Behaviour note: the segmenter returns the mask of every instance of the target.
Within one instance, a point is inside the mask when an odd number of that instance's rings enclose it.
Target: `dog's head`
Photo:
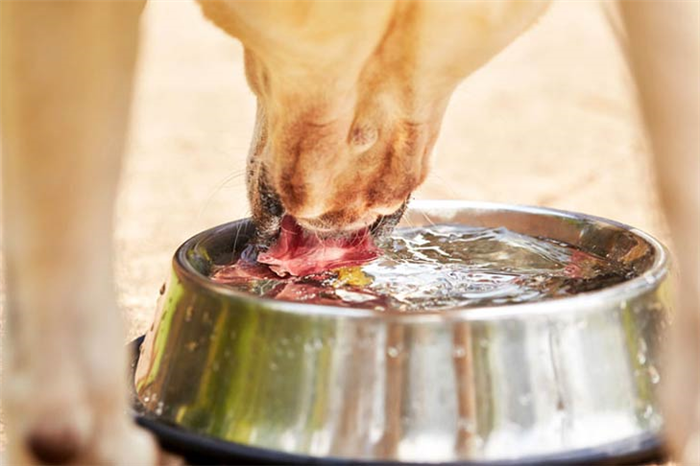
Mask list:
[[[448,100],[457,83],[518,35],[542,11],[542,4],[534,2],[480,2],[358,1],[336,2],[293,1],[281,2],[219,0],[200,3],[207,18],[244,43],[247,80],[258,99],[257,124],[248,164],[248,194],[259,231],[275,233],[279,218],[285,213],[294,216],[303,227],[322,233],[352,230],[397,219],[408,198],[427,176],[430,156]]]

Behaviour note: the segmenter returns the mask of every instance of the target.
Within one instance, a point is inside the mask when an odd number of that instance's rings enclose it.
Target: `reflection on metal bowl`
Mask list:
[[[667,252],[656,240],[635,229],[603,219],[547,209],[454,201],[414,202],[405,220],[415,227],[433,222],[507,228],[516,232],[559,240],[627,264],[638,273],[637,277],[604,289],[541,302],[434,312],[392,313],[255,298],[210,281],[207,277],[212,265],[229,263],[254,229],[246,219],[203,232],[184,243],[175,253],[172,275],[159,303],[156,319],[143,344],[135,375],[136,392],[147,420],[176,426],[190,433],[250,447],[319,458],[341,458],[372,462],[483,462],[565,457],[573,451],[588,451],[594,456],[614,444],[631,451],[657,439],[663,425],[656,394],[663,372],[659,364],[660,343],[669,317],[667,290]]]

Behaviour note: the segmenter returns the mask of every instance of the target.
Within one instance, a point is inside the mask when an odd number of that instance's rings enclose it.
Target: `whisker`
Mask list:
[[[415,226],[415,225],[411,220],[409,216],[404,216],[402,220],[407,224],[409,228],[414,228]]]
[[[437,169],[433,169],[433,171],[429,175],[429,177],[433,177],[439,181],[440,181],[440,185],[448,191],[449,196],[455,199],[459,199],[463,197],[453,186],[453,183],[449,181],[441,175]]]
[[[435,226],[435,224],[432,220],[425,212],[421,212],[422,217],[423,216],[430,226]]]
[[[209,206],[215,195],[218,194],[221,189],[226,186],[226,184],[246,174],[246,169],[243,169],[232,172],[224,177],[223,180],[217,183],[205,200],[202,206],[193,220],[195,224],[199,222],[203,214]]]
[[[238,241],[240,233],[241,230],[243,226],[243,222],[241,222],[238,226],[236,232],[236,233],[233,244],[232,253],[235,253],[237,249]]]
[[[381,231],[382,227],[386,224],[387,220],[387,217],[385,216],[381,216],[377,225],[376,229],[377,231]]]
[[[242,221],[238,226],[237,229],[233,244],[232,251],[231,251],[233,255],[236,251],[238,245],[238,241],[241,229],[243,228],[244,224]],[[245,213],[242,218],[248,218],[251,216],[251,212],[249,208],[245,210]]]

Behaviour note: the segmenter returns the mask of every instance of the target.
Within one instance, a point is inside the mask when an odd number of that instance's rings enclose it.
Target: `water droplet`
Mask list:
[[[155,414],[160,417],[163,413],[164,404],[161,400],[157,405],[155,410]]]
[[[651,405],[647,405],[644,411],[643,415],[645,419],[648,419],[653,415],[654,411],[652,406]]]
[[[399,349],[395,347],[391,346],[387,348],[387,353],[390,358],[396,358],[399,354]]]
[[[640,338],[638,342],[639,347],[639,351],[646,353],[648,349],[648,347],[645,339],[641,338]]]
[[[466,353],[466,349],[460,346],[458,346],[454,348],[453,353],[453,357],[458,359],[461,358],[465,357]]]
[[[198,344],[196,341],[191,341],[186,344],[186,349],[190,352],[192,352],[197,348]]]
[[[648,369],[649,376],[652,383],[653,384],[658,384],[660,380],[660,375],[657,370],[654,366],[649,366]]]
[[[637,355],[637,359],[640,365],[644,365],[646,362],[647,361],[646,356],[643,352],[639,351]]]
[[[147,403],[150,401],[150,397],[149,396],[145,396],[143,400],[146,404]]]

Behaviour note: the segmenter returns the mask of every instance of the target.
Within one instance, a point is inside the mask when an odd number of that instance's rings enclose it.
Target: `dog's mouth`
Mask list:
[[[258,208],[253,210],[253,220],[256,226],[256,243],[263,248],[269,247],[280,234],[281,223],[286,214],[284,207],[278,195],[268,184],[262,180],[258,184],[256,204]],[[309,221],[298,221],[303,229],[310,232],[323,239],[354,235],[357,231],[366,229],[372,237],[378,240],[383,238],[392,232],[401,219],[407,207],[409,200],[408,198],[393,213],[386,215],[381,215],[371,224],[367,227],[354,230],[336,230],[309,224]]]
[[[257,258],[258,262],[269,266],[271,270],[280,276],[304,276],[340,268],[361,265],[380,256],[382,251],[376,244],[396,226],[405,208],[403,207],[391,216],[380,217],[372,226],[349,232],[345,232],[334,235],[320,235],[313,231],[305,230],[291,215],[283,215],[279,221],[279,227],[277,235],[270,238],[268,244],[258,244],[259,252]]]
[[[407,201],[392,214],[379,217],[372,225],[352,231],[333,232],[309,230],[300,225],[294,217],[285,213],[279,198],[269,186],[262,186],[259,190],[259,205],[263,211],[254,216],[257,233],[255,240],[255,247],[258,251],[257,262],[268,265],[273,272],[280,276],[304,276],[344,267],[360,265],[381,256],[381,249],[376,245],[390,234],[400,220],[407,206]]]
[[[309,275],[343,267],[358,265],[379,257],[381,251],[374,242],[368,228],[364,228],[351,233],[338,236],[322,238],[312,232],[304,230],[293,217],[286,215],[281,220],[279,234],[275,242],[265,251],[259,253],[257,258],[258,262],[269,266],[272,271],[281,276],[302,276]]]

